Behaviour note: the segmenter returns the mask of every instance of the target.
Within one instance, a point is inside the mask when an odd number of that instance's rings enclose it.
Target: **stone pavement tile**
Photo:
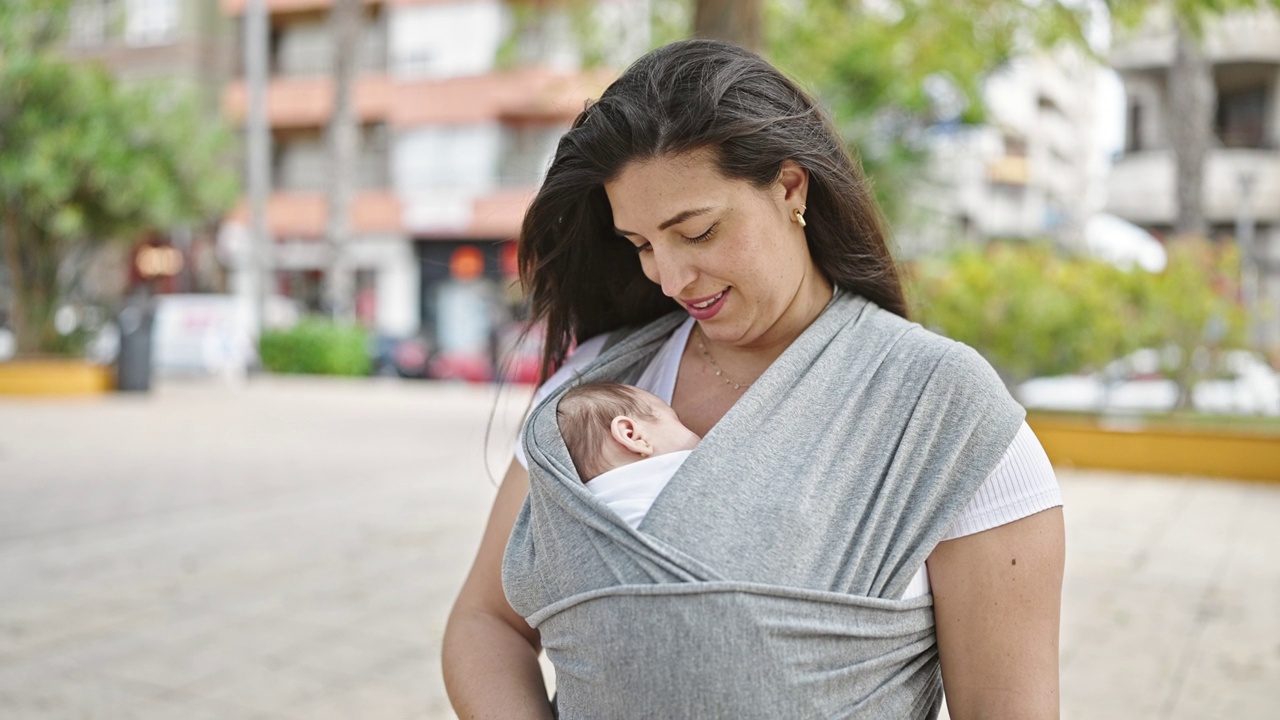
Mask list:
[[[346,682],[339,676],[306,671],[272,661],[249,661],[202,678],[182,688],[180,695],[191,700],[205,701],[210,700],[230,706],[242,707],[256,712],[277,714],[303,700],[341,687]]]
[[[204,678],[262,658],[268,654],[302,642],[311,636],[299,628],[274,622],[269,619],[256,619],[247,621],[230,622],[207,633],[122,656],[103,669],[104,673],[117,678],[149,683],[170,689],[178,690]]]
[[[1215,585],[1198,604],[1201,625],[1182,667],[1182,680],[1166,698],[1165,709],[1169,718],[1223,717],[1227,718],[1280,717],[1280,566],[1265,558],[1280,546],[1280,492],[1262,493],[1255,487],[1242,487],[1240,495],[1247,500],[1236,514],[1237,540],[1227,561],[1223,563]]]
[[[210,720],[238,718],[257,720],[260,716],[256,713],[223,706],[193,705],[161,696],[132,684],[103,678],[66,678],[61,681],[27,688],[19,695],[0,694],[0,717],[27,720],[118,720],[125,718],[132,720]]]
[[[1244,536],[1244,526],[1239,522],[1248,509],[1247,497],[1241,484],[1201,482],[1190,494],[1190,501],[1169,516],[1169,521],[1158,536],[1154,537],[1146,548],[1142,564],[1135,569],[1135,578],[1184,578],[1193,574],[1211,582],[1219,575],[1224,562]]]
[[[410,718],[422,718],[426,720],[452,718],[453,714],[442,701],[424,686],[417,687],[384,681],[370,680],[316,696],[281,711],[283,716],[297,720],[406,720]]]
[[[1195,606],[1202,589],[1196,584],[1180,586],[1170,583],[1144,585],[1130,583],[1109,603],[1100,606],[1075,632],[1069,654],[1065,653],[1060,671],[1063,706],[1071,708],[1076,717],[1104,720],[1109,718],[1124,719],[1158,718],[1157,712],[1173,678],[1186,645],[1186,639],[1196,626]]]
[[[368,638],[356,636],[346,630],[334,630],[318,636],[304,643],[267,656],[267,661],[326,678],[342,677],[347,678],[366,677],[404,653],[401,645],[389,646],[380,638]]]

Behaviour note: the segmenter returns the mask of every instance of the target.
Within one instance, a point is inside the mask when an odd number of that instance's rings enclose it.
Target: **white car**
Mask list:
[[[1083,375],[1035,378],[1019,385],[1016,392],[1018,400],[1028,409],[1098,412],[1165,412],[1173,409],[1179,395],[1174,381],[1159,375],[1161,356],[1156,350],[1142,350],[1112,364],[1105,372]],[[1280,375],[1255,353],[1238,350],[1224,353],[1221,364],[1225,378],[1208,379],[1197,383],[1192,392],[1192,407],[1201,412],[1219,414],[1242,414],[1280,416]]]

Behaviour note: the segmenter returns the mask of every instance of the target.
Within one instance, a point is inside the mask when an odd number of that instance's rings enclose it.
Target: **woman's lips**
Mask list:
[[[727,288],[715,295],[699,299],[695,301],[683,303],[688,313],[695,319],[700,321],[709,319],[715,316],[723,306],[729,292],[729,288]]]

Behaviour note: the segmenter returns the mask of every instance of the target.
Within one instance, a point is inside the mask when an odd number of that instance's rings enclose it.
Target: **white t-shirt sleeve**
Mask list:
[[[563,384],[569,381],[578,373],[600,355],[608,336],[607,332],[580,343],[561,367],[554,373],[536,390],[530,407],[534,407]],[[528,463],[520,437],[523,433],[523,427],[515,442],[514,454],[518,463],[527,470]]]
[[[1031,428],[1024,422],[1000,460],[957,519],[943,540],[949,540],[987,530],[1063,504],[1061,493],[1052,465]]]

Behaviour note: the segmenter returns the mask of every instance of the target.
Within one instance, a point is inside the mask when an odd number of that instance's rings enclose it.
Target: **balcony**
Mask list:
[[[267,98],[269,125],[278,128],[312,128],[326,126],[332,114],[334,91],[332,79],[324,77],[306,78],[277,78],[269,83]],[[383,121],[392,113],[393,85],[386,75],[363,75],[358,80],[353,94],[357,118],[364,123]],[[222,106],[226,117],[234,123],[242,124],[247,114],[248,99],[247,86],[243,80],[231,84],[224,90]]]
[[[264,0],[269,14],[277,14],[311,12],[327,9],[333,5],[333,0]],[[239,16],[243,14],[248,4],[248,0],[221,0],[221,8],[224,14],[230,16]],[[381,5],[388,4],[383,0],[364,0],[365,6]],[[397,0],[390,0],[393,5]]]
[[[495,121],[538,124],[569,123],[583,108],[587,100],[598,96],[613,78],[611,73],[600,71],[565,74],[539,69],[524,69],[516,71],[440,80],[395,81],[385,75],[362,75],[356,84],[355,101],[358,119],[365,123],[387,121],[396,126],[479,123]],[[270,125],[277,128],[313,128],[326,126],[332,111],[334,83],[327,77],[277,78],[270,82],[268,89],[268,116]],[[225,114],[233,123],[243,123],[247,112],[247,88],[244,80],[229,84],[224,90],[222,106]]]
[[[406,81],[396,85],[396,101],[391,109],[390,122],[397,126],[488,122],[493,121],[547,123],[568,123],[582,111],[588,99],[598,97],[613,77],[611,72],[599,71],[566,74],[531,68],[513,71],[439,80]]]
[[[1219,22],[1208,27],[1204,46],[1207,57],[1215,64],[1232,63],[1280,63],[1280,13],[1267,10],[1232,13]],[[1120,72],[1162,68],[1172,66],[1174,54],[1174,37],[1171,22],[1166,18],[1156,18],[1128,38],[1119,38],[1110,56],[1110,65]]]
[[[534,192],[530,187],[470,195],[461,194],[450,197],[446,191],[402,199],[389,191],[357,193],[351,208],[352,232],[358,235],[383,234],[401,235],[406,233],[424,239],[504,239],[516,236]],[[327,219],[327,201],[323,193],[276,192],[271,195],[268,204],[268,225],[273,238],[322,239]],[[248,224],[248,202],[242,199],[229,216],[229,220]]]
[[[323,238],[328,214],[326,197],[321,193],[275,192],[268,200],[268,226],[273,237]],[[352,203],[350,217],[353,232],[357,234],[398,234],[402,232],[401,215],[401,204],[394,194],[388,191],[357,193]],[[242,200],[230,214],[229,219],[247,224],[248,212],[247,201]]]
[[[1252,194],[1252,206],[1255,219],[1270,223],[1280,223],[1280,152],[1270,150],[1220,149],[1210,151],[1206,164],[1204,187],[1206,216],[1212,224],[1229,225],[1235,221],[1240,203],[1240,177],[1251,174],[1255,179]],[[1113,167],[1108,182],[1107,211],[1137,224],[1152,226],[1171,226],[1176,220],[1175,169],[1173,151],[1158,150],[1132,153],[1122,156]]]
[[[1024,186],[1028,184],[1030,178],[1028,160],[1026,156],[1006,155],[990,162],[987,166],[987,178],[990,183],[1013,186]]]

